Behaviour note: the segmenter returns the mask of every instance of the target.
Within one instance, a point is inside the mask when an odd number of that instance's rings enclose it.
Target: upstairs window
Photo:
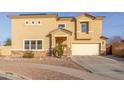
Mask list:
[[[65,28],[65,24],[58,24],[58,28],[63,29]]]
[[[26,20],[25,24],[29,24],[28,20],[27,22]]]
[[[31,26],[33,25],[37,26],[35,25],[41,25],[41,21],[37,20],[26,20],[25,23],[25,25]]]
[[[32,21],[32,24],[35,24],[35,21]]]
[[[88,22],[81,22],[81,31],[87,33],[88,33],[88,28],[89,30],[88,26]]]
[[[38,23],[38,25],[42,23],[39,21],[38,21],[37,25]]]

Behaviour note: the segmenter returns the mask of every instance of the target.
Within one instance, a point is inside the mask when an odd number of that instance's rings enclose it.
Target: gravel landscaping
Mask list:
[[[34,70],[32,71],[33,75],[32,74],[32,79],[37,80],[42,80],[40,79],[45,80],[80,80],[80,78],[78,78],[71,76],[61,73],[53,71],[46,70],[42,69],[43,70]],[[36,74],[39,73],[41,74]]]
[[[33,71],[32,69],[30,73],[28,70],[24,72],[28,72],[27,71],[29,72],[26,74],[30,75],[31,79],[34,80],[80,80],[80,78],[78,78],[71,76],[61,73],[47,70],[42,69],[42,70],[33,69]],[[20,79],[19,77],[10,77],[6,75],[1,75],[0,73],[0,80],[13,80],[11,79],[18,80],[26,80],[23,78]]]
[[[28,58],[13,58],[5,57],[3,58],[4,57],[0,58],[1,61],[4,62],[21,62],[22,64],[22,62],[26,63],[30,63],[43,64],[54,65],[58,66],[62,66],[66,67],[71,68],[82,70],[84,70],[84,68],[83,68],[79,65],[72,61],[71,58],[64,57],[60,58],[50,57],[36,58],[30,58],[32,59]]]
[[[24,76],[28,77],[29,79],[38,80],[80,80],[80,78],[68,75],[69,74],[65,74],[60,72],[53,71],[46,69],[41,69],[32,67],[33,64],[39,64],[48,65],[60,67],[63,67],[75,69],[83,71],[85,71],[85,69],[84,69],[78,65],[74,63],[73,62],[70,58],[56,58],[52,57],[36,58],[31,59],[23,58],[14,58],[4,57],[0,57],[0,72],[5,72],[16,73],[21,76],[21,75]],[[7,80],[7,78],[5,77],[0,76],[0,79],[3,80]],[[26,64],[28,65],[25,65]]]

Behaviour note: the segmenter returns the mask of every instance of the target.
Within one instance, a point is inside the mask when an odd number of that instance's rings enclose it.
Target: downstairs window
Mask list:
[[[42,40],[25,40],[24,43],[24,49],[27,50],[41,50],[43,45],[42,44]]]

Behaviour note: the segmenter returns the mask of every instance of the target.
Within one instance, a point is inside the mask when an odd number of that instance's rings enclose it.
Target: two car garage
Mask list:
[[[99,52],[100,48],[98,43],[96,44],[72,44],[72,55],[99,55]]]

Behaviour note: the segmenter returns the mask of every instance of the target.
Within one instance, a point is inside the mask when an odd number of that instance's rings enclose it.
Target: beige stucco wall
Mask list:
[[[12,50],[22,50],[23,48],[23,40],[28,39],[43,39],[43,44],[44,49],[48,49],[49,47],[49,38],[47,36],[49,32],[53,30],[58,28],[58,24],[62,23],[66,24],[66,28],[64,29],[67,29],[71,31],[74,31],[74,22],[70,21],[57,21],[56,18],[34,18],[28,19],[25,18],[21,19],[12,19],[12,27],[11,32],[12,30],[11,38],[12,36]],[[36,21],[35,20],[41,21],[41,25],[25,25],[25,21],[32,21],[32,20]]]
[[[102,20],[94,19],[94,20],[90,18],[85,16],[86,15],[81,15],[76,17],[77,23],[77,38],[79,39],[83,39],[81,40],[75,40],[74,36],[75,37],[74,33],[73,35],[72,33],[71,42],[72,43],[99,43],[101,47],[101,50],[106,50],[106,45],[104,44],[103,46],[102,41],[104,40],[100,39],[100,36],[102,36]],[[86,33],[81,32],[81,27],[80,22],[89,22],[89,33],[88,34]],[[106,40],[103,41],[106,43]]]
[[[100,39],[100,37],[102,34],[102,20],[100,20],[94,19],[94,20],[84,15],[81,15],[76,17],[77,23],[77,38],[80,39],[88,39],[95,40],[95,41],[99,39]],[[89,30],[87,35],[87,33],[81,32],[81,27],[80,22],[89,22]]]
[[[28,19],[24,18],[26,19],[13,19],[12,22],[12,49],[23,49],[23,40],[26,39],[42,39],[43,41],[44,49],[46,48],[47,50],[48,46],[48,39],[49,41],[48,37],[46,37],[50,31],[56,29],[56,19],[54,18],[41,18],[35,19],[37,18],[32,19]],[[29,21],[33,20],[37,20],[41,21],[41,25],[25,25],[25,21],[27,20]]]
[[[105,49],[106,48],[105,45],[102,45],[102,39],[100,39],[100,37],[102,34],[102,20],[94,19],[94,20],[90,18],[85,16],[86,15],[81,15],[77,17],[76,16],[77,22],[77,37],[80,39],[84,39],[82,40],[75,40],[74,35],[75,28],[75,24],[74,21],[66,20],[61,20],[61,21],[56,19],[56,18],[38,18],[23,18],[17,19],[19,18],[12,19],[12,27],[11,31],[12,35],[11,34],[12,42],[12,50],[23,50],[23,40],[28,39],[42,39],[43,41],[43,47],[44,49],[48,49],[49,47],[49,39],[46,35],[51,31],[58,28],[58,24],[63,23],[67,26],[66,27],[65,29],[72,31],[72,35],[68,35],[69,34],[61,32],[59,33],[54,33],[54,36],[55,37],[55,35],[67,35],[68,39],[68,46],[71,47],[71,44],[74,43],[100,43],[101,45],[101,49]],[[81,32],[81,29],[80,22],[84,22],[82,21],[88,21],[89,23],[89,34],[88,34]],[[25,21],[34,21],[36,20],[41,21],[41,25],[25,25]],[[52,37],[52,45],[54,48],[55,42],[54,37],[53,39]],[[87,38],[91,40],[86,40]]]
[[[11,54],[11,46],[0,46],[0,55],[5,56],[10,56]]]
[[[81,15],[76,17],[77,23],[77,31],[79,34],[83,34],[84,36],[84,33],[80,33],[81,31],[81,27],[80,22],[89,22],[89,36],[93,37],[91,38],[97,38],[92,36],[94,36],[94,35],[98,36],[102,35],[102,20],[95,19],[91,19],[91,18],[84,15]]]

